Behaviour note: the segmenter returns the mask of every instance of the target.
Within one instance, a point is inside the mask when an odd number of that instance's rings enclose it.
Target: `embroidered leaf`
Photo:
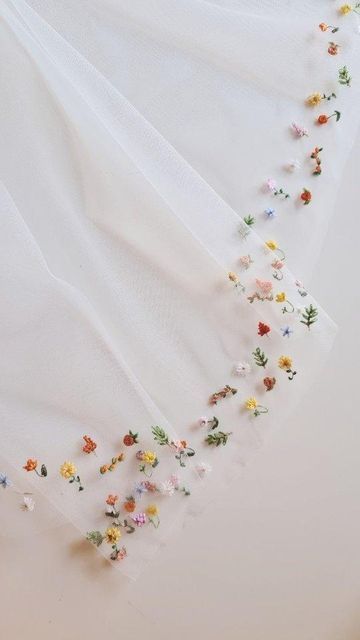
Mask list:
[[[169,444],[169,440],[168,436],[164,430],[164,429],[158,426],[154,426],[156,427],[152,427],[152,433],[154,437],[154,439],[160,446],[167,445]]]
[[[268,359],[265,354],[260,348],[256,348],[256,349],[252,354],[254,357],[255,362],[257,365],[265,368],[268,361]]]
[[[302,315],[303,320],[299,321],[304,324],[310,329],[311,325],[313,324],[318,320],[317,316],[318,316],[318,309],[311,304],[310,305],[307,309],[306,307]]]
[[[231,434],[231,432],[227,432],[217,431],[219,432],[211,433],[206,437],[205,442],[206,442],[210,445],[214,445],[217,447],[221,445],[225,446],[228,440],[228,438]]]
[[[343,67],[339,69],[339,76],[338,80],[341,85],[351,86],[351,77],[346,66],[343,66]]]
[[[104,537],[100,531],[92,531],[87,533],[86,538],[86,539],[92,543],[97,547],[99,547],[102,543],[104,539]]]
[[[243,220],[246,225],[250,226],[254,225],[255,221],[255,218],[253,216],[249,215],[245,217],[244,216]]]

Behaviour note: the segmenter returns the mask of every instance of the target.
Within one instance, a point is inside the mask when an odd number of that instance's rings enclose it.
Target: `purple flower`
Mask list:
[[[283,336],[283,337],[287,337],[289,338],[293,332],[293,331],[289,326],[285,326],[287,327],[281,328],[281,329]]]
[[[11,486],[11,482],[7,476],[5,475],[7,474],[0,473],[0,485],[5,489],[10,486]]]
[[[145,523],[146,525],[147,518],[145,513],[141,512],[137,514],[136,514],[133,516],[132,517],[133,522],[137,525],[135,526],[142,527]]]
[[[275,209],[271,208],[266,208],[264,212],[268,217],[268,218],[272,218],[276,216],[276,214]]]

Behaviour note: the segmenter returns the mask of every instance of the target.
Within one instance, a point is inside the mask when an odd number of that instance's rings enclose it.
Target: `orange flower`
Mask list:
[[[321,23],[320,22],[319,27],[323,32],[327,31],[328,27],[329,26],[325,23]]]
[[[320,124],[324,124],[328,122],[328,116],[324,114],[320,115],[319,115],[318,119],[318,123]]]
[[[38,463],[37,460],[32,459],[28,459],[26,463],[23,468],[27,471],[34,471],[36,468]]]
[[[82,437],[85,442],[85,445],[84,445],[82,450],[86,453],[88,454],[94,451],[97,447],[97,444],[88,436],[86,435]]]
[[[113,495],[109,494],[107,500],[106,498],[106,503],[111,506],[114,506],[118,500],[118,496],[117,495]]]
[[[129,513],[133,512],[135,510],[136,504],[134,499],[131,495],[131,497],[127,498],[125,503],[123,504],[124,510],[128,512]]]

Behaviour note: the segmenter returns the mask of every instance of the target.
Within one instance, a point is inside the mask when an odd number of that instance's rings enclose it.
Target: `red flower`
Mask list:
[[[276,379],[274,377],[270,378],[271,377],[265,377],[263,380],[263,382],[266,388],[266,391],[269,391],[273,389],[276,383]]]
[[[258,325],[258,335],[263,336],[268,334],[271,330],[271,328],[267,325],[261,322],[259,322]]]
[[[123,444],[124,442],[125,446],[131,446],[136,443],[138,442],[138,433],[134,433],[130,430],[124,437],[123,440]]]
[[[322,114],[318,116],[318,120],[317,120],[319,124],[324,124],[328,122],[328,116],[324,114]]]
[[[307,189],[304,188],[302,193],[301,196],[300,196],[304,203],[304,205],[305,205],[309,204],[312,198],[312,196],[311,192]]]
[[[83,447],[83,451],[88,454],[89,454],[94,451],[97,447],[97,444],[88,436],[86,434],[83,438],[85,442],[85,444]]]

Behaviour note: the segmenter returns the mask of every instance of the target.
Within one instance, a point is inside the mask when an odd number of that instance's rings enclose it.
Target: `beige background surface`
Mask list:
[[[218,496],[202,516],[186,523],[146,570],[138,582],[129,584],[107,564],[103,565],[92,548],[79,542],[77,531],[70,524],[35,536],[17,531],[13,540],[1,532],[0,638],[38,640],[63,640],[142,637],[178,640],[186,634],[190,638],[264,640],[358,640],[360,636],[360,578],[359,385],[359,305],[358,266],[360,226],[357,213],[359,196],[358,173],[360,150],[358,145],[351,159],[325,246],[312,282],[306,283],[339,325],[339,335],[322,376],[301,404],[301,411],[276,433],[268,446],[260,452],[242,477],[227,495]],[[345,287],[339,288],[339,275],[346,270],[350,274]],[[11,522],[7,522],[5,530],[11,529]],[[234,510],[234,492],[238,496]]]

